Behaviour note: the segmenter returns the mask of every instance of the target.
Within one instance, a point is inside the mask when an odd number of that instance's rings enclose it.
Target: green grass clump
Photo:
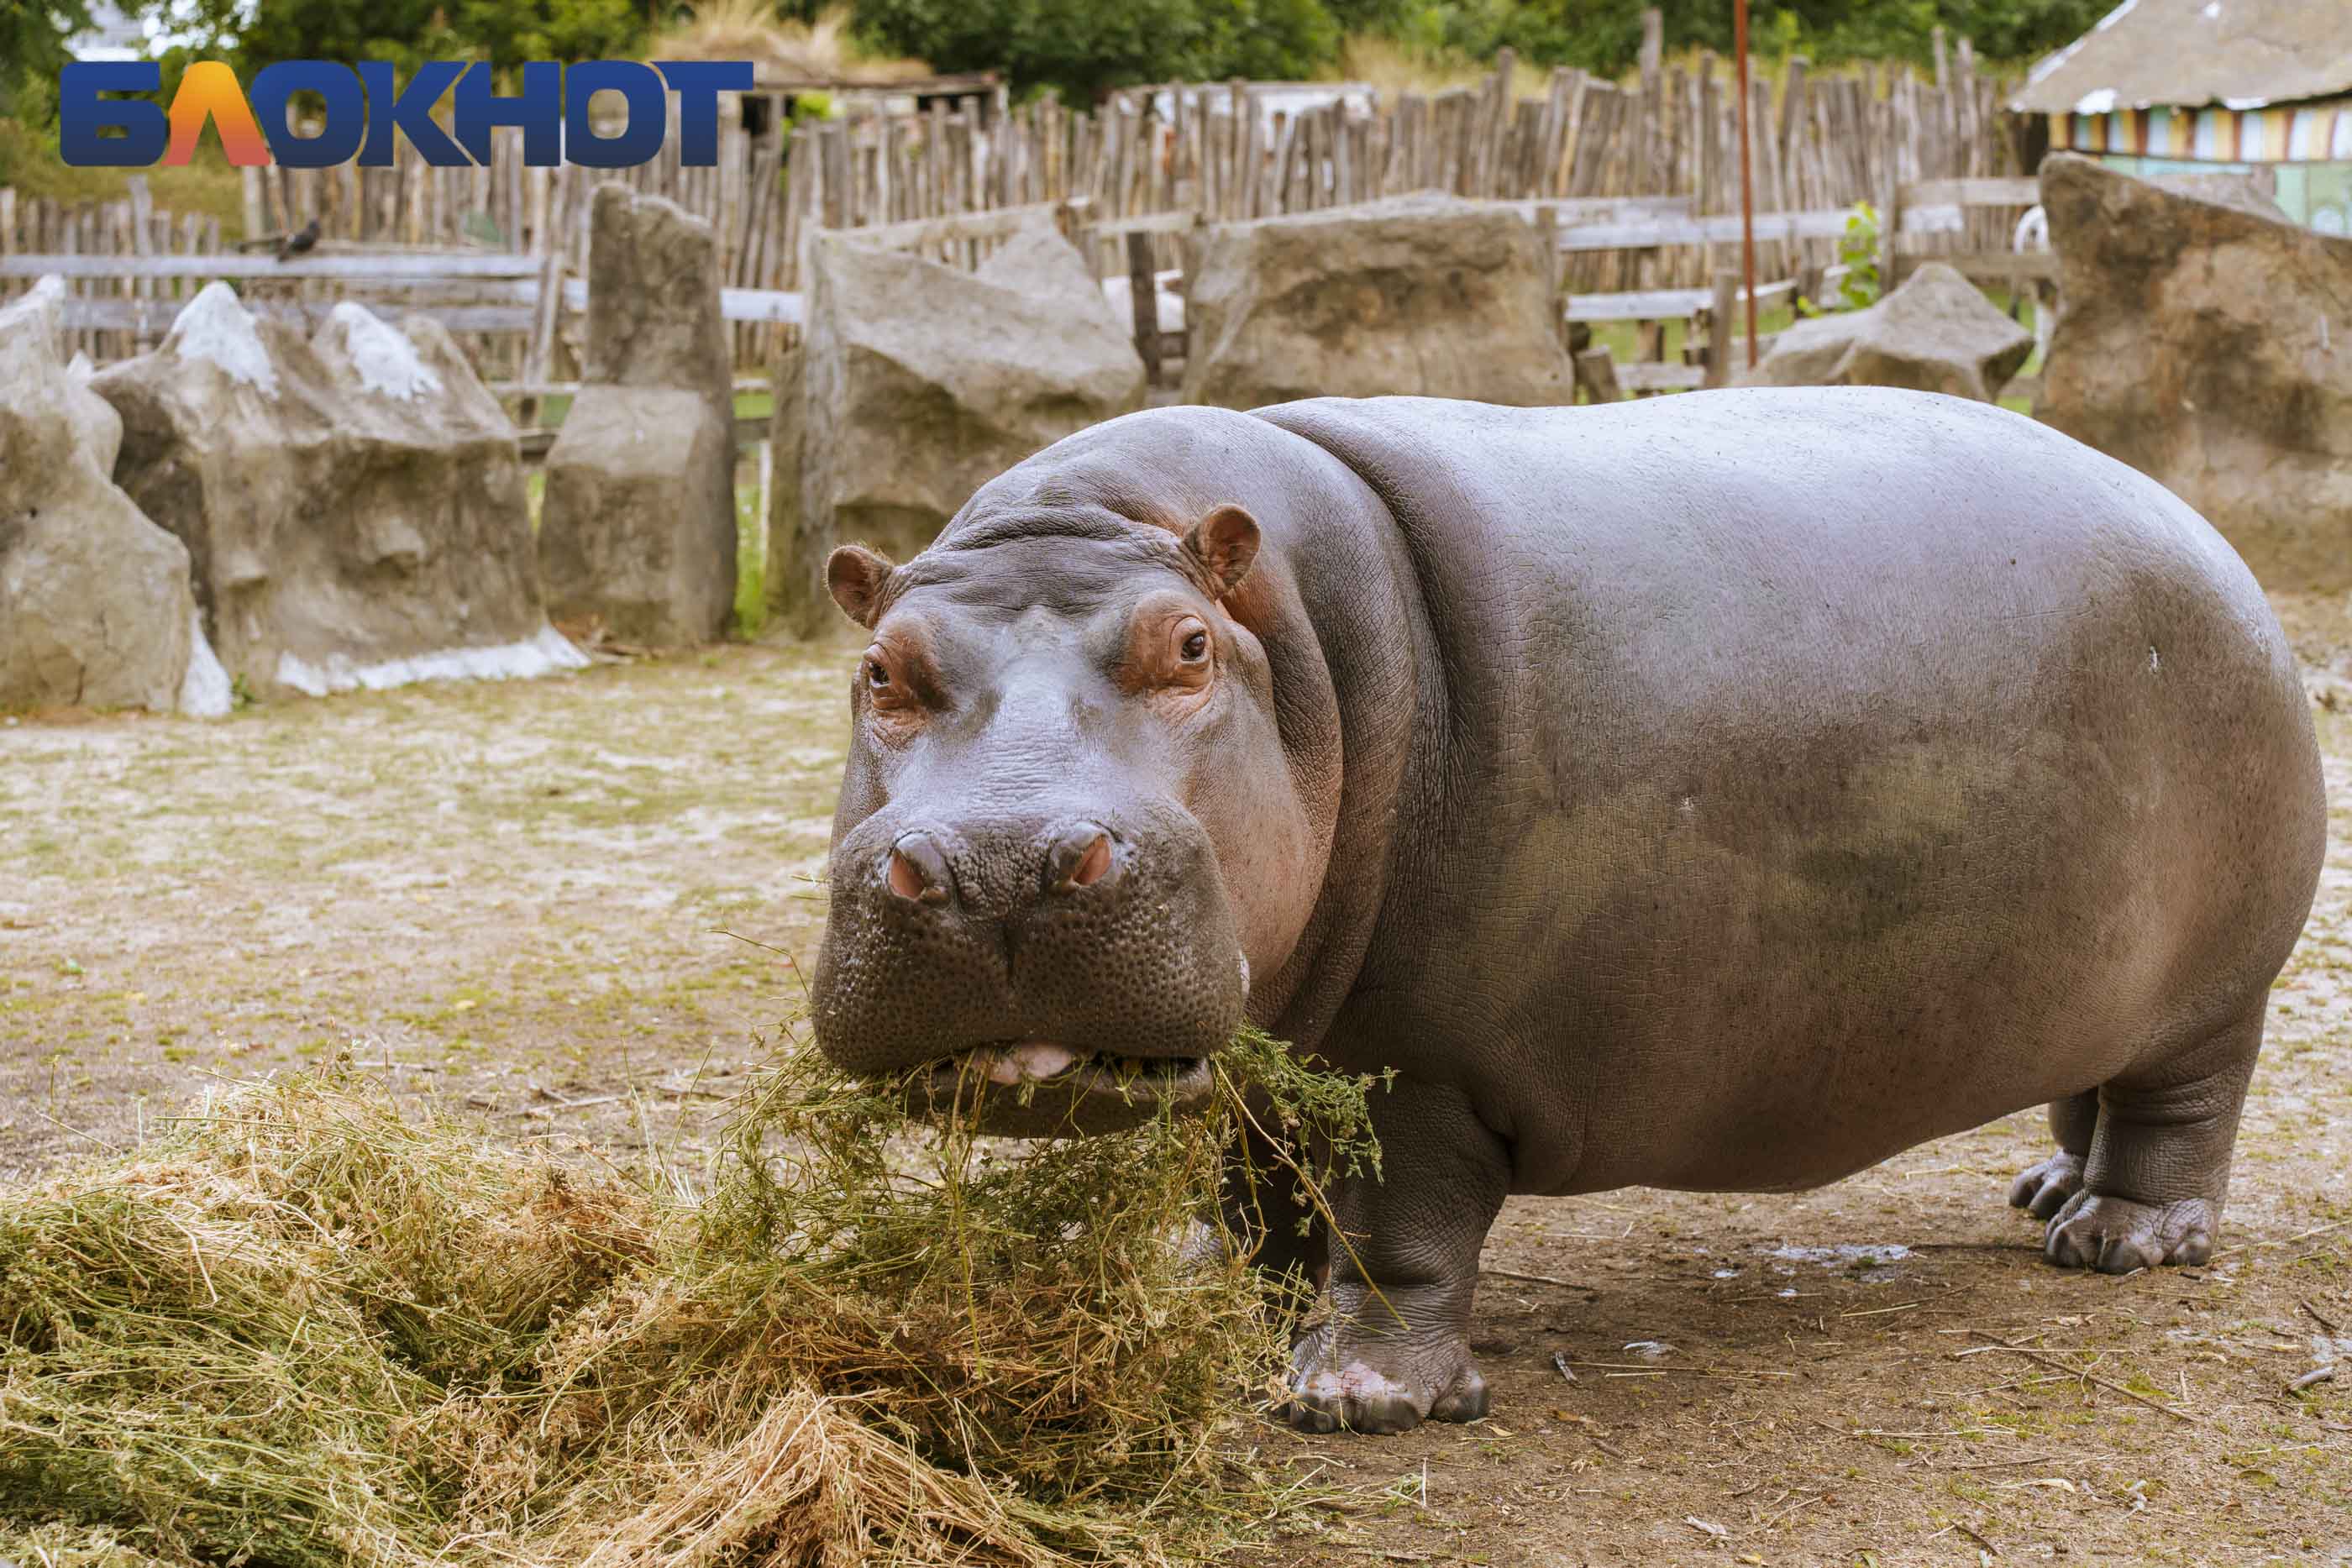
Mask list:
[[[1312,1071],[1257,1036],[1219,1057],[1217,1109],[1097,1138],[1019,1145],[909,1120],[898,1085],[851,1082],[793,1044],[736,1109],[732,1151],[701,1207],[492,1145],[459,1124],[404,1119],[374,1084],[347,1067],[247,1087],[168,1127],[138,1152],[0,1196],[0,1555],[100,1563],[732,1563],[1153,1562],[1208,1550],[1268,1512],[1266,1481],[1231,1458],[1235,1426],[1277,1390],[1285,1347],[1277,1315],[1212,1219],[1237,1117],[1279,1118],[1304,1149],[1297,1182],[1371,1156],[1363,1082]]]

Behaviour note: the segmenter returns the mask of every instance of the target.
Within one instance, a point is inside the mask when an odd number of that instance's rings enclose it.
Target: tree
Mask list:
[[[391,60],[404,78],[427,58],[484,58],[502,69],[530,60],[572,60],[631,57],[645,40],[646,22],[636,0],[150,0],[149,9],[191,42],[184,57],[226,58],[247,74],[281,59]]]
[[[58,71],[68,58],[67,41],[93,24],[85,0],[7,0],[0,5],[0,114],[35,119],[46,126],[55,116],[54,83]]]
[[[1051,85],[1076,102],[1088,102],[1118,87],[1174,79],[1213,79],[1238,74],[1262,78],[1307,76],[1337,57],[1340,29],[1320,0],[858,0],[856,24],[880,48],[920,57],[940,71],[1003,70],[1017,91]]]

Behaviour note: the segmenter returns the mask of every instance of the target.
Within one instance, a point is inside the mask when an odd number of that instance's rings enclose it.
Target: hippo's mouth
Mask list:
[[[980,1130],[995,1135],[1036,1137],[1091,1135],[1135,1127],[1164,1113],[1194,1115],[1207,1109],[1213,1095],[1213,1075],[1206,1057],[1134,1057],[1106,1051],[1088,1053],[1048,1040],[995,1041],[969,1048],[914,1075],[908,1083],[908,1103],[920,1114],[973,1116]]]

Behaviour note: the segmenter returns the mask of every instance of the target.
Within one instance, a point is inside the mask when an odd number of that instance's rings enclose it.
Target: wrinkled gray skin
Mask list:
[[[2049,429],[1991,407],[1910,392],[1736,390],[1571,412],[1393,399],[1130,415],[1058,444],[990,484],[906,567],[845,549],[832,582],[893,668],[861,667],[832,870],[835,911],[815,988],[818,1041],[853,1068],[906,1067],[991,1042],[1041,1040],[1129,1058],[1197,1057],[1246,1017],[1348,1070],[1397,1071],[1374,1108],[1387,1179],[1346,1183],[1334,1204],[1354,1242],[1328,1269],[1335,1321],[1298,1343],[1292,1420],[1383,1432],[1483,1414],[1488,1399],[1465,1341],[1482,1239],[1507,1193],[1792,1189],[1832,1181],[1915,1145],[2046,1101],[2057,1147],[2011,1194],[2046,1221],[2050,1261],[2114,1272],[2210,1255],[2268,990],[2307,916],[2324,843],[2324,796],[2313,733],[2291,653],[2254,580],[2211,528],[2155,483]],[[1211,677],[1168,695],[1170,614],[1206,627]],[[1108,1118],[1099,1083],[1040,1090],[1077,1126]],[[1319,1271],[1320,1249],[1274,1226],[1260,1256]]]

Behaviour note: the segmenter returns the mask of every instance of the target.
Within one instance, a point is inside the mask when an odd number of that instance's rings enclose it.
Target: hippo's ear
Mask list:
[[[1249,572],[1261,545],[1260,528],[1250,513],[1238,505],[1227,504],[1215,507],[1189,531],[1183,541],[1184,549],[1199,564],[1220,598],[1238,588]]]
[[[828,586],[836,603],[854,621],[869,630],[874,624],[883,586],[894,565],[887,557],[865,547],[854,544],[838,547],[829,558],[827,567]]]

